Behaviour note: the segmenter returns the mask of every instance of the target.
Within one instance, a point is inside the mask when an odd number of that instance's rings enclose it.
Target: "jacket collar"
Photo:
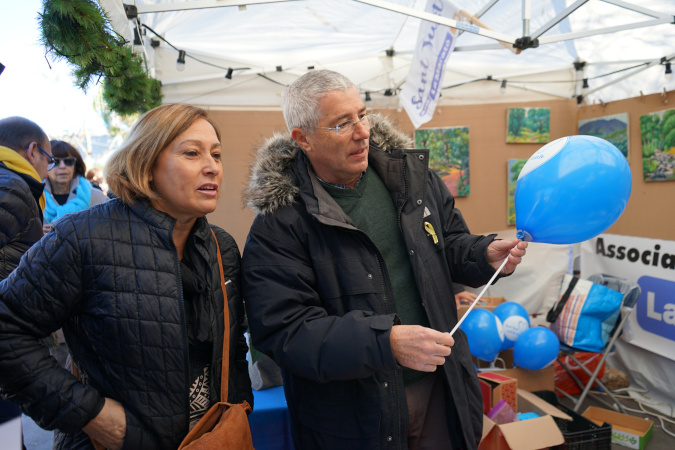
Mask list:
[[[137,199],[133,204],[127,205],[134,214],[144,222],[151,226],[168,232],[169,236],[172,234],[176,221],[173,217],[152,207],[148,199]],[[193,228],[193,234],[197,237],[204,241],[210,236],[208,221],[204,216],[197,219]]]
[[[0,162],[0,167],[5,169],[15,174],[21,178],[26,182],[31,193],[37,202],[41,212],[44,210],[44,184],[36,179],[31,175],[15,171],[6,166],[3,162]]]

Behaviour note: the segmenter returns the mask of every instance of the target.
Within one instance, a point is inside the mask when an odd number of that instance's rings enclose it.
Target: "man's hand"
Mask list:
[[[427,372],[434,372],[438,366],[444,364],[446,357],[450,355],[454,340],[449,333],[444,333],[428,328],[416,325],[396,325],[392,327],[390,335],[390,341],[393,353],[398,364],[415,370]]]
[[[102,448],[114,450],[120,449],[123,445],[126,432],[126,415],[123,407],[119,402],[106,397],[104,406],[97,416],[86,425],[83,430],[89,437],[97,442]]]
[[[526,249],[529,243],[516,239],[511,240],[495,240],[487,247],[486,255],[488,263],[495,269],[499,268],[504,259],[508,257],[508,261],[501,272],[503,275],[507,275],[513,272],[518,264],[522,262],[522,258],[526,253]]]

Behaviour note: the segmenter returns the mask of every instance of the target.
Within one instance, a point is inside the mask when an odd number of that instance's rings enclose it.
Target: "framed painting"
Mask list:
[[[469,127],[446,127],[442,128],[415,129],[415,144],[417,148],[423,148],[429,150],[429,167],[436,172],[443,181],[453,195],[457,197],[468,196],[470,192],[469,161]]]
[[[507,225],[515,225],[516,222],[515,217],[515,191],[518,177],[523,167],[528,160],[529,159],[509,159],[507,167]]]
[[[550,108],[509,108],[507,111],[507,134],[506,143],[547,143],[550,138]]]
[[[578,122],[579,135],[588,135],[598,137],[606,140],[614,145],[627,159],[629,158],[628,137],[628,113],[617,114],[585,120]]]
[[[645,115],[640,117],[640,124],[642,155],[643,175],[644,181],[668,181],[675,180],[675,109],[673,109]]]

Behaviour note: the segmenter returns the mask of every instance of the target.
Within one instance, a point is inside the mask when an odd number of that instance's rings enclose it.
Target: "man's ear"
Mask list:
[[[28,147],[28,148],[21,152],[20,152],[25,159],[27,159],[32,166],[35,166],[36,162],[36,158],[35,151],[38,151],[36,142],[31,142]]]
[[[306,153],[312,151],[311,145],[307,139],[307,133],[303,130],[299,128],[293,128],[292,133],[291,131],[291,136]]]

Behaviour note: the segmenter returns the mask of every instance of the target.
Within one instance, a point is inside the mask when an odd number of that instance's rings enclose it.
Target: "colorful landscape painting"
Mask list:
[[[645,181],[666,181],[675,180],[675,109],[673,109],[652,114],[640,116],[641,143],[642,147],[643,177]]]
[[[548,143],[550,136],[550,108],[509,108],[507,111],[507,143]]]
[[[436,172],[443,181],[453,195],[457,197],[468,196],[470,192],[469,173],[469,127],[449,127],[445,128],[415,129],[415,143],[417,148],[423,148],[429,150],[429,167]]]
[[[516,222],[515,217],[515,204],[514,200],[515,196],[515,191],[518,177],[523,167],[528,160],[529,159],[509,159],[508,163],[507,178],[508,182],[507,193],[507,225],[515,225]]]
[[[628,159],[628,113],[619,114],[601,117],[578,122],[579,135],[588,135],[598,137],[607,140],[619,149],[624,156]]]

